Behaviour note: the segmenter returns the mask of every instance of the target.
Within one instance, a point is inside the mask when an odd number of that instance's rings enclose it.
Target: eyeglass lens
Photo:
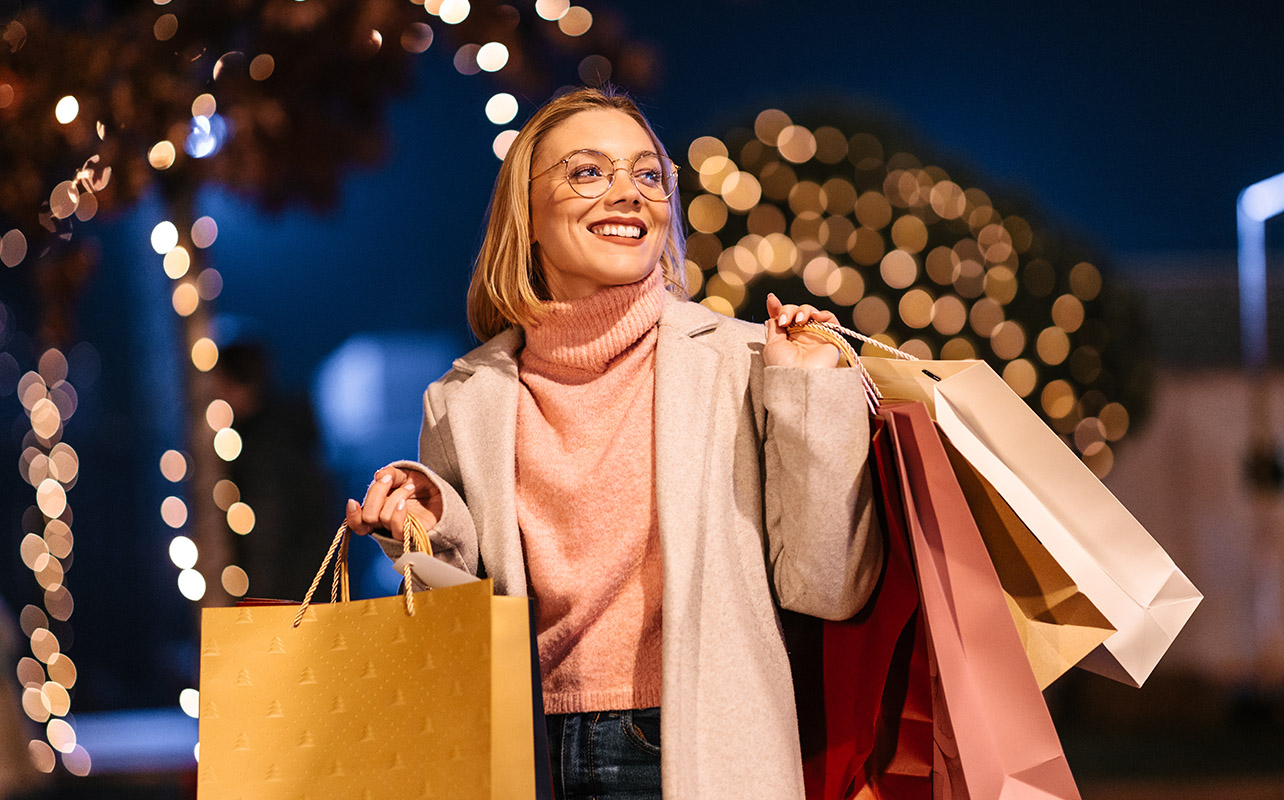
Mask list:
[[[612,184],[615,174],[615,164],[604,154],[593,151],[578,151],[567,158],[567,179],[574,191],[582,196],[592,198],[602,196]],[[643,196],[654,201],[663,201],[671,195],[676,187],[676,172],[670,160],[657,154],[641,154],[630,164],[630,174],[634,184]]]

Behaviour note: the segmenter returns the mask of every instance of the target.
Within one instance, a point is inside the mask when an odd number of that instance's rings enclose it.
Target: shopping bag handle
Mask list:
[[[872,413],[877,413],[882,401],[882,395],[876,384],[862,363],[853,347],[843,337],[843,334],[883,350],[896,357],[906,360],[919,360],[915,356],[870,337],[835,323],[810,320],[804,323],[787,326],[787,333],[809,330],[819,335],[839,349],[841,359],[846,362],[845,366],[857,368],[861,374],[865,397]]]
[[[331,603],[350,601],[348,550],[351,534],[346,521],[338,529],[318,571],[315,576],[302,602],[291,627],[299,625],[332,559],[336,559],[331,586]],[[412,514],[407,514],[403,526],[403,546],[406,551],[416,551],[432,555],[430,540],[420,521]],[[403,573],[403,584],[407,615],[415,614],[410,564],[406,564]]]

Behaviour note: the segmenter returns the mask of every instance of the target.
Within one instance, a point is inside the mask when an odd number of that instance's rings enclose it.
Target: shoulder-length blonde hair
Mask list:
[[[668,155],[645,116],[628,96],[614,89],[582,88],[554,98],[536,111],[514,139],[500,167],[490,202],[486,234],[474,266],[467,299],[468,320],[473,333],[483,342],[510,327],[526,325],[537,319],[548,294],[531,245],[530,176],[535,150],[548,132],[580,111],[611,109],[626,113],[646,131],[658,153]],[[679,196],[676,190],[668,200],[671,220],[659,261],[669,290],[686,297],[685,264],[685,242]]]

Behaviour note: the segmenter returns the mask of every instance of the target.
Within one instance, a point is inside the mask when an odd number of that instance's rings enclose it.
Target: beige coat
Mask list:
[[[663,568],[662,780],[664,797],[709,800],[717,798],[802,798],[803,785],[793,686],[775,607],[838,620],[855,614],[871,591],[883,562],[866,465],[869,423],[857,371],[763,367],[763,327],[729,319],[702,306],[670,299],[661,316],[656,356],[655,421],[656,485]],[[445,496],[443,518],[431,534],[438,556],[476,573],[480,562],[500,593],[526,596],[527,582],[515,502],[515,435],[521,331],[510,329],[455,362],[450,373],[427,388],[420,458]],[[400,553],[395,541],[378,536],[391,556]]]

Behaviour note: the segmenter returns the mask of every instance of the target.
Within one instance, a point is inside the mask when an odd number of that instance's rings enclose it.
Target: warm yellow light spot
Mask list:
[[[194,366],[201,372],[209,372],[217,363],[219,354],[217,346],[209,337],[202,337],[193,344],[191,351],[191,359]]]
[[[189,537],[180,535],[173,538],[169,546],[169,553],[172,563],[181,570],[194,568],[198,560],[198,547]]]
[[[757,204],[761,198],[762,190],[759,181],[750,173],[738,171],[728,176],[722,185],[721,192],[728,207],[739,212],[746,212]]]
[[[555,21],[559,20],[566,15],[570,7],[570,0],[537,0],[535,4],[535,9],[538,15],[542,18],[549,21]]]
[[[1076,399],[1072,388],[1069,383],[1063,380],[1056,380],[1048,383],[1044,388],[1041,394],[1041,404],[1046,414],[1053,419],[1066,417],[1073,412]]]
[[[858,193],[854,186],[847,180],[843,178],[832,178],[824,182],[821,188],[825,198],[825,211],[832,215],[843,216],[853,212],[858,197]]]
[[[232,428],[224,428],[216,433],[214,439],[214,448],[217,455],[224,461],[233,461],[240,455],[242,448],[242,441],[240,435]]]
[[[148,152],[148,162],[154,168],[160,170],[168,169],[174,163],[176,156],[176,149],[172,143],[166,139],[157,143],[150,148]]]
[[[77,680],[77,670],[72,660],[64,653],[59,653],[52,656],[47,666],[50,679],[67,689],[74,688]]]
[[[566,36],[577,37],[587,32],[590,28],[593,22],[592,14],[585,8],[580,6],[571,6],[567,11],[557,22],[560,29]]]
[[[460,23],[467,18],[471,10],[470,3],[466,0],[444,0],[439,7],[438,14],[442,20],[448,24],[454,25]]]
[[[1056,327],[1050,327],[1041,331],[1036,341],[1036,351],[1040,359],[1046,364],[1055,365],[1061,364],[1069,356],[1070,348],[1070,340],[1063,329]]]
[[[926,224],[918,217],[908,214],[898,218],[892,226],[891,231],[891,238],[894,244],[901,250],[911,253],[918,253],[926,247],[928,236]]]
[[[954,294],[948,294],[934,300],[931,318],[931,325],[941,334],[951,336],[960,332],[967,322],[967,310],[962,300]]]
[[[74,541],[74,537],[69,527],[64,521],[57,519],[52,519],[46,525],[43,538],[48,546],[51,554],[59,558],[64,558],[70,554]]]
[[[24,688],[22,702],[24,713],[36,723],[43,723],[49,720],[51,715],[45,698],[38,686]]]
[[[706,294],[711,297],[723,297],[733,308],[737,308],[744,302],[746,295],[746,285],[743,277],[735,272],[720,270],[708,279],[706,286]]]
[[[230,595],[236,597],[244,596],[248,592],[249,586],[248,576],[244,569],[235,565],[230,565],[223,570],[221,580],[224,590]]]
[[[912,289],[903,295],[898,305],[900,317],[911,328],[920,329],[928,327],[932,323],[934,299],[931,294],[922,289]]]
[[[906,288],[913,284],[918,275],[918,264],[912,255],[902,250],[897,249],[890,252],[883,258],[880,264],[880,273],[885,283],[892,288]]]
[[[781,132],[793,123],[790,117],[784,112],[778,109],[766,109],[758,114],[755,120],[754,127],[755,134],[760,141],[769,146],[776,146]]]
[[[838,164],[848,155],[848,143],[846,135],[836,128],[828,126],[823,126],[816,129],[814,133],[817,146],[816,158],[824,164]]]
[[[512,94],[502,92],[494,95],[486,102],[485,113],[488,120],[494,124],[503,125],[512,121],[515,117],[519,108],[518,102]]]
[[[96,214],[98,210],[98,202],[96,196],[92,193],[87,192],[80,195],[78,203],[75,211],[75,215],[78,220],[83,222],[91,220]]]
[[[229,528],[239,535],[246,535],[253,530],[255,523],[255,515],[252,508],[248,504],[238,501],[230,506],[226,515]]]
[[[838,286],[830,295],[831,299],[840,306],[852,306],[864,296],[865,286],[864,280],[856,270],[850,267],[844,266],[838,269],[839,282]]]
[[[59,443],[53,447],[49,455],[49,459],[52,477],[56,477],[60,483],[67,485],[77,477],[79,466],[79,456],[71,446],[65,443]]]
[[[234,413],[232,408],[226,400],[220,399],[214,399],[207,407],[205,415],[208,426],[215,432],[231,426],[234,421]]]
[[[202,216],[195,221],[191,229],[191,238],[194,246],[202,249],[207,248],[213,244],[218,237],[218,227],[216,222],[212,217]]]
[[[189,600],[195,602],[203,598],[206,590],[206,583],[204,577],[198,572],[193,569],[184,569],[179,575],[177,580],[180,593]]]
[[[728,212],[725,203],[718,197],[714,195],[700,195],[693,199],[688,209],[688,222],[697,231],[705,233],[715,233],[721,230],[727,221]]]
[[[39,628],[30,635],[30,642],[33,654],[39,661],[47,663],[60,652],[60,645],[55,635],[46,628]]]
[[[952,181],[944,180],[934,184],[929,195],[929,202],[934,212],[943,219],[948,220],[958,219],[964,211],[966,206],[966,200],[962,188]]]
[[[1035,367],[1028,359],[1017,359],[1009,362],[1004,368],[1002,375],[1004,380],[1014,393],[1021,397],[1027,397],[1033,392],[1037,384],[1038,375]]]
[[[199,718],[199,691],[193,688],[184,688],[179,695],[179,701],[180,709],[188,716],[194,719]]]
[[[809,160],[815,155],[817,147],[814,135],[804,127],[796,125],[788,125],[778,133],[776,145],[783,158],[794,163],[803,163]]]
[[[858,265],[871,266],[879,263],[885,254],[885,245],[882,235],[871,229],[863,226],[855,230],[852,244],[849,249],[849,254]]]
[[[44,601],[51,617],[66,622],[71,616],[74,609],[74,603],[69,591],[62,585],[50,588],[45,592]],[[65,685],[70,685],[60,680]]]
[[[1092,448],[1092,453],[1084,452],[1083,461],[1098,479],[1103,479],[1112,471],[1114,464],[1114,455],[1112,449],[1102,442],[1099,446]]]
[[[70,697],[65,687],[55,681],[45,682],[40,691],[44,702],[51,714],[58,716],[65,716],[70,710]]]
[[[481,46],[476,56],[477,64],[485,72],[497,72],[507,64],[509,59],[509,52],[507,47],[499,42],[490,42]]]
[[[731,303],[724,297],[714,295],[710,295],[701,300],[701,304],[717,312],[729,317],[734,317],[735,310]]]
[[[1099,419],[1095,417],[1084,417],[1074,428],[1073,439],[1076,449],[1086,454],[1091,450],[1099,449],[1105,440],[1103,427]]]
[[[996,266],[986,271],[983,282],[984,290],[986,295],[1000,304],[1005,305],[1014,299],[1019,288],[1014,272],[1006,266]]]
[[[186,504],[179,498],[175,496],[167,496],[161,504],[161,513],[162,519],[169,527],[177,529],[186,524],[188,517],[188,510]]]
[[[519,131],[509,129],[501,132],[494,139],[492,145],[492,149],[496,157],[502,160],[506,155]]]
[[[827,198],[822,187],[813,181],[800,181],[789,191],[789,204],[792,210],[797,214],[809,213],[818,216],[825,209]]]
[[[33,533],[29,533],[24,538],[20,546],[20,553],[23,563],[31,570],[38,571],[44,567],[47,562],[49,553],[48,546],[41,537]],[[35,609],[34,605],[28,607]],[[24,625],[24,629],[28,626]]]
[[[1051,315],[1054,323],[1068,333],[1072,333],[1078,330],[1083,323],[1085,316],[1084,308],[1079,299],[1071,295],[1062,295],[1054,302]]]
[[[37,401],[31,411],[31,426],[36,435],[44,439],[50,439],[56,434],[61,423],[60,413],[55,403],[50,398],[46,397]]]
[[[713,156],[728,157],[727,147],[721,140],[711,136],[703,136],[694,140],[688,148],[688,160],[692,169],[702,172],[702,166],[707,159]]]
[[[976,358],[976,350],[974,345],[969,339],[962,337],[955,337],[946,342],[941,349],[941,358],[948,360],[963,360]]]
[[[212,492],[213,498],[217,507],[226,512],[232,505],[240,500],[240,496],[239,487],[232,481],[228,479],[221,479],[215,485]]]
[[[973,305],[969,313],[969,320],[974,331],[980,336],[989,337],[993,331],[1004,319],[1003,309],[998,303],[988,298],[982,298]]]
[[[191,116],[196,117],[200,116],[207,117],[212,117],[215,113],[217,109],[217,102],[213,95],[208,93],[205,93],[198,96],[193,102],[191,108]]]
[[[251,78],[256,81],[262,81],[271,76],[274,71],[275,65],[275,60],[270,54],[262,53],[251,60],[248,71]]]
[[[30,740],[28,744],[28,752],[33,766],[41,773],[52,773],[57,763],[56,755],[46,742],[38,740]]]
[[[1071,291],[1081,300],[1089,301],[1097,297],[1102,287],[1102,278],[1100,272],[1091,264],[1087,262],[1080,262],[1072,268],[1069,279]]]
[[[891,222],[893,211],[891,204],[883,194],[875,191],[869,191],[860,195],[856,203],[855,214],[861,225],[872,230],[878,230],[886,226]]]
[[[765,237],[773,233],[782,234],[787,230],[787,224],[783,212],[773,204],[761,202],[749,212],[746,222],[748,232]]]
[[[58,122],[65,125],[75,120],[79,112],[79,105],[77,99],[73,96],[68,95],[61,98],[57,103],[55,107],[55,117]]]
[[[51,193],[49,200],[50,213],[56,219],[65,219],[71,216],[76,212],[80,199],[80,195],[73,181],[63,181],[57,185]]]
[[[1023,327],[1017,322],[1010,320],[1006,320],[995,326],[990,335],[991,346],[996,356],[1004,360],[1010,360],[1020,355],[1026,347],[1026,336]]]
[[[1130,422],[1129,415],[1125,407],[1115,401],[1103,407],[1099,413],[1099,418],[1103,426],[1105,438],[1109,441],[1118,441],[1126,435]]]
[[[986,260],[992,263],[1002,263],[1013,254],[1010,233],[1000,224],[991,223],[980,230],[977,235],[977,242]]]
[[[804,267],[802,273],[803,281],[809,292],[817,296],[827,296],[827,292],[830,276],[837,272],[838,266],[833,260],[827,257],[818,257],[810,260]]]
[[[158,18],[154,24],[153,29],[154,37],[159,41],[166,41],[172,38],[177,33],[178,25],[178,19],[173,13],[167,13]]]
[[[799,254],[797,244],[788,236],[782,233],[772,233],[765,236],[762,243],[757,249],[757,254],[760,262],[766,270],[774,274],[782,274],[791,270],[799,263]]]
[[[685,259],[684,264],[687,292],[691,295],[696,295],[701,291],[704,281],[703,272],[699,265],[690,259]]]
[[[151,245],[157,254],[164,255],[178,245],[178,231],[175,225],[169,221],[162,221],[155,226],[151,234]]]
[[[190,316],[197,308],[200,301],[199,294],[194,283],[186,282],[175,287],[172,297],[172,305],[176,313],[182,317]]]
[[[891,311],[885,300],[877,296],[868,296],[857,303],[853,310],[853,322],[857,330],[869,336],[873,336],[883,333],[891,322]]]
[[[163,268],[169,278],[178,279],[184,276],[189,270],[191,261],[190,254],[184,246],[176,246],[165,254],[163,261]]]
[[[51,478],[47,478],[37,486],[37,505],[39,509],[46,517],[53,518],[60,517],[66,508],[66,495],[64,489],[59,482]]]

